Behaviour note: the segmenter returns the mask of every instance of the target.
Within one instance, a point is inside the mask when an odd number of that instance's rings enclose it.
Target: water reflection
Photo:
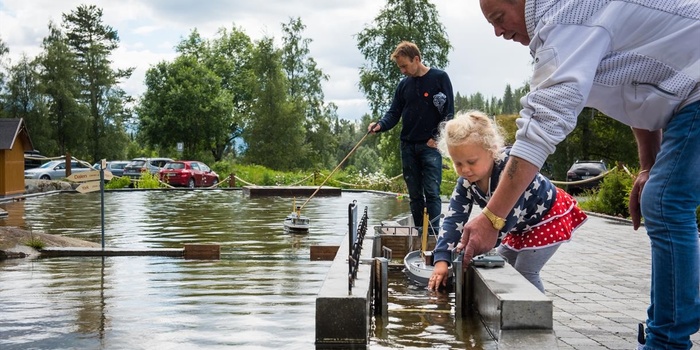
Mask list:
[[[318,197],[309,202],[303,213],[313,220],[308,236],[285,234],[281,223],[292,207],[292,198],[248,198],[238,191],[132,191],[105,193],[105,247],[181,247],[186,243],[216,243],[221,245],[223,259],[216,261],[187,260],[157,257],[138,257],[25,259],[0,262],[0,345],[1,349],[196,349],[314,349],[315,298],[327,273],[330,262],[309,260],[310,245],[338,245],[347,231],[347,205],[355,199],[361,208],[367,206],[371,225],[405,214],[408,210],[407,201],[377,194],[345,193],[340,197]],[[402,274],[391,274],[390,319],[382,333],[373,335],[371,349],[398,347],[434,347],[438,344],[456,348],[470,348],[470,337],[461,333],[466,327],[456,327],[450,299],[437,300],[426,297],[425,290],[412,290]],[[99,193],[54,195],[0,204],[9,214],[8,219],[0,219],[0,225],[15,226],[99,242],[101,237]],[[405,310],[421,308],[426,312],[413,313]]]

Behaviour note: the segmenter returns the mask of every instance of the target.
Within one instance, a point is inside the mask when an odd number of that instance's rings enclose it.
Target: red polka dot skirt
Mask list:
[[[587,220],[587,216],[577,205],[576,200],[562,189],[557,188],[557,197],[554,205],[540,223],[530,228],[530,230],[523,232],[512,232],[507,234],[502,241],[502,244],[515,251],[540,248],[562,243],[570,240],[574,231]]]

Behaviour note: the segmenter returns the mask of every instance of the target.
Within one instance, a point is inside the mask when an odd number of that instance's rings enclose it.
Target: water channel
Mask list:
[[[247,197],[240,191],[201,190],[197,191],[118,191],[105,193],[105,246],[125,248],[180,248],[186,243],[216,243],[221,245],[222,260],[206,261],[153,257],[12,259],[0,262],[0,349],[315,349],[315,298],[325,278],[330,262],[309,260],[311,245],[339,245],[347,231],[347,207],[355,200],[362,211],[367,206],[370,227],[382,221],[407,215],[408,201],[381,194],[344,191],[341,197],[314,197],[304,208],[304,214],[313,220],[308,235],[287,234],[283,230],[282,221],[292,208],[292,197]],[[453,298],[449,295],[431,295],[424,289],[410,285],[400,271],[391,270],[389,284],[389,316],[387,321],[375,320],[368,349],[419,348],[463,349],[495,349],[480,325],[455,319]],[[85,194],[64,193],[30,198],[24,201],[0,203],[9,214],[0,224],[101,242],[100,197],[98,192]]]

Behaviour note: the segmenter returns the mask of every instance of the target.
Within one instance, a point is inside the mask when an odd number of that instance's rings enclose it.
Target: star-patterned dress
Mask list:
[[[570,240],[573,232],[586,221],[587,216],[577,205],[576,200],[563,190],[556,187],[539,172],[518,200],[506,219],[506,223],[499,233],[498,243],[503,244],[516,251],[540,248],[562,243]],[[460,177],[450,199],[449,207],[439,233],[437,244],[433,253],[434,262],[443,261],[451,262],[451,254],[461,237],[463,229],[469,218],[474,204],[482,208],[486,206],[499,181],[500,176],[504,169],[509,155],[509,151],[503,151],[495,162],[486,194],[475,185]]]

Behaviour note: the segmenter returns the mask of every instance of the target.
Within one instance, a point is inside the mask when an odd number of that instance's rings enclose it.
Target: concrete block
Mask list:
[[[372,270],[373,264],[361,263],[351,291],[349,291],[349,270],[348,266],[349,246],[347,233],[339,249],[316,299],[316,332],[315,341],[317,346],[348,345],[363,345],[368,343],[371,323]],[[372,261],[372,245],[374,241],[373,236],[367,235],[363,241],[363,246],[360,257],[361,261]]]
[[[552,300],[542,293],[521,275],[511,266],[507,264],[499,268],[473,268],[474,276],[472,289],[474,305],[488,328],[495,334],[507,330],[535,329],[552,330],[553,326],[553,307]]]

